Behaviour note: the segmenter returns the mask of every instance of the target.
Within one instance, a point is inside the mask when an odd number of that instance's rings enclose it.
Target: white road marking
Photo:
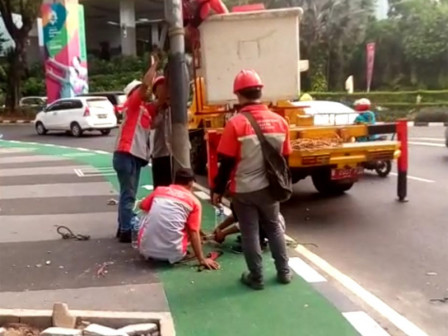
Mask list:
[[[368,305],[384,317],[399,329],[409,336],[427,336],[429,335],[413,323],[397,312],[380,299],[365,289],[352,279],[335,268],[323,259],[318,256],[300,244],[295,250],[297,252],[333,278],[350,291],[361,299]]]
[[[422,178],[413,176],[409,176],[409,174],[407,177],[408,179],[417,181],[422,182],[431,183],[435,183],[435,181],[433,180]],[[398,174],[394,172],[391,172],[390,175],[393,176],[398,176]]]
[[[75,148],[78,150],[83,151],[91,151],[89,149],[83,148],[78,147],[79,148]]]
[[[408,144],[413,145],[421,146],[438,147],[446,147],[445,144],[432,143],[428,142],[422,142],[408,141]]]
[[[84,177],[84,175],[81,169],[74,169],[75,174],[79,177]]]
[[[79,157],[92,156],[95,154],[93,153],[70,153],[66,154],[62,154],[62,156],[67,157]]]
[[[77,176],[84,177],[105,176],[114,176],[117,174],[116,173],[112,167],[99,167],[97,168],[91,167],[87,168],[84,168],[80,169],[80,173],[82,174]]]
[[[109,152],[100,150],[96,150],[93,152],[100,154],[111,154]]]
[[[326,282],[327,280],[320,274],[314,269],[306,263],[301,259],[297,257],[293,257],[289,259],[289,265],[293,271],[306,281],[309,283],[315,283]]]
[[[409,141],[430,141],[441,142],[445,142],[445,140],[444,138],[440,138],[424,137],[413,137],[409,138]]]
[[[203,200],[209,200],[210,198],[208,194],[206,192],[202,191],[195,191],[194,194],[198,197]]]
[[[363,336],[390,336],[390,334],[385,331],[382,327],[367,314],[361,311],[356,312],[351,312],[343,313],[343,315],[356,330]]]
[[[54,147],[57,145],[49,143],[46,143],[42,145],[45,145],[43,146],[50,147]]]

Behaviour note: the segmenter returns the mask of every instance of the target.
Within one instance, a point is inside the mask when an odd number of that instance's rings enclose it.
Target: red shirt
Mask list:
[[[116,151],[125,152],[145,160],[149,160],[149,137],[153,115],[155,115],[156,109],[155,104],[145,104],[141,97],[140,90],[137,89],[129,96],[124,105],[123,110],[123,121],[117,138]]]
[[[173,263],[182,259],[186,252],[189,241],[187,229],[190,231],[196,232],[200,230],[202,214],[202,206],[198,199],[188,190],[181,186],[173,184],[167,187],[159,187],[145,199],[141,203],[140,208],[147,213],[139,233],[139,251],[146,257],[163,260],[167,260]]]
[[[224,129],[218,148],[218,153],[236,159],[236,165],[231,175],[230,188],[230,192],[243,193],[257,191],[266,188],[269,184],[266,176],[263,157],[259,141],[254,130],[245,116],[241,114],[238,114],[229,120]],[[252,114],[259,125],[268,141],[284,156],[289,156],[292,151],[289,134],[289,128],[285,119],[281,116],[269,110],[268,107],[262,104],[245,106],[240,112],[248,112]]]

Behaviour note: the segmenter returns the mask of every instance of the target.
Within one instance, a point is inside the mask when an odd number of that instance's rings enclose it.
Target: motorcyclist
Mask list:
[[[371,125],[376,123],[376,118],[375,113],[371,111],[371,103],[369,99],[365,98],[360,99],[355,101],[354,105],[355,111],[359,114],[354,121],[354,124],[358,124]],[[376,139],[375,135],[368,137],[359,137],[355,140],[360,141],[371,141]]]

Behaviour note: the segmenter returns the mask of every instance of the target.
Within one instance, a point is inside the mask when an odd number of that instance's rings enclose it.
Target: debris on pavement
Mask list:
[[[62,239],[66,240],[69,239],[73,239],[81,241],[85,241],[90,240],[90,236],[88,235],[74,234],[72,230],[65,226],[57,226],[57,228],[56,230],[59,235],[61,235]]]
[[[157,324],[153,323],[140,323],[142,324],[137,324],[129,325],[125,327],[118,329],[118,331],[128,335],[131,336],[136,336],[145,335],[149,334],[149,333],[157,330],[158,328]]]
[[[429,276],[435,276],[439,274],[435,272],[434,272],[427,272],[426,275]]]
[[[435,303],[441,303],[448,304],[448,297],[443,297],[445,298],[434,299],[430,299],[430,302]]]
[[[51,261],[49,260],[47,260],[45,264],[48,266],[51,265]]]
[[[111,328],[96,324],[91,324],[83,330],[83,335],[88,336],[128,336],[127,334],[119,330]]]
[[[42,264],[36,264],[35,267],[37,268],[41,268],[42,266]]]
[[[118,204],[118,201],[114,199],[110,199],[107,203],[107,205],[114,206]]]
[[[0,333],[3,336],[39,336],[40,330],[36,328],[30,326],[26,324],[20,323],[10,323],[5,325],[4,324],[3,330],[4,330],[3,334]]]
[[[55,303],[53,306],[53,312],[52,319],[54,328],[55,327],[63,328],[74,329],[76,324],[76,317],[71,314],[66,303]]]
[[[101,264],[97,271],[97,277],[105,277],[108,272],[107,267],[114,264],[113,260],[108,262],[103,262],[105,263]]]

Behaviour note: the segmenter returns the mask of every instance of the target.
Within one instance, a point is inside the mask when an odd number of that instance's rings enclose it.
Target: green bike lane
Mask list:
[[[358,335],[358,333],[336,307],[331,303],[310,284],[297,275],[289,286],[280,285],[275,282],[275,270],[269,254],[264,255],[266,286],[264,291],[252,291],[239,284],[240,273],[245,269],[244,257],[231,253],[229,247],[233,242],[229,241],[222,248],[224,253],[220,258],[221,270],[214,272],[197,272],[194,264],[169,267],[160,267],[157,272],[163,286],[175,324],[177,335],[183,336],[238,335],[256,336],[273,335],[308,335],[312,336],[329,335]],[[110,173],[112,157],[109,153],[98,151],[90,151],[96,155],[82,156],[84,150],[73,148],[33,143],[15,142],[0,140],[0,147],[19,147],[32,148],[36,154],[61,156],[68,154],[81,165],[88,165],[100,172],[104,172],[104,178],[111,183],[115,190],[119,190],[116,177]],[[203,229],[210,232],[215,224],[214,208],[203,200]],[[142,171],[138,196],[139,200],[150,192],[141,186],[152,185],[151,170],[147,167]],[[206,251],[217,248],[212,246],[204,246]],[[142,302],[147,298],[141,297]]]

